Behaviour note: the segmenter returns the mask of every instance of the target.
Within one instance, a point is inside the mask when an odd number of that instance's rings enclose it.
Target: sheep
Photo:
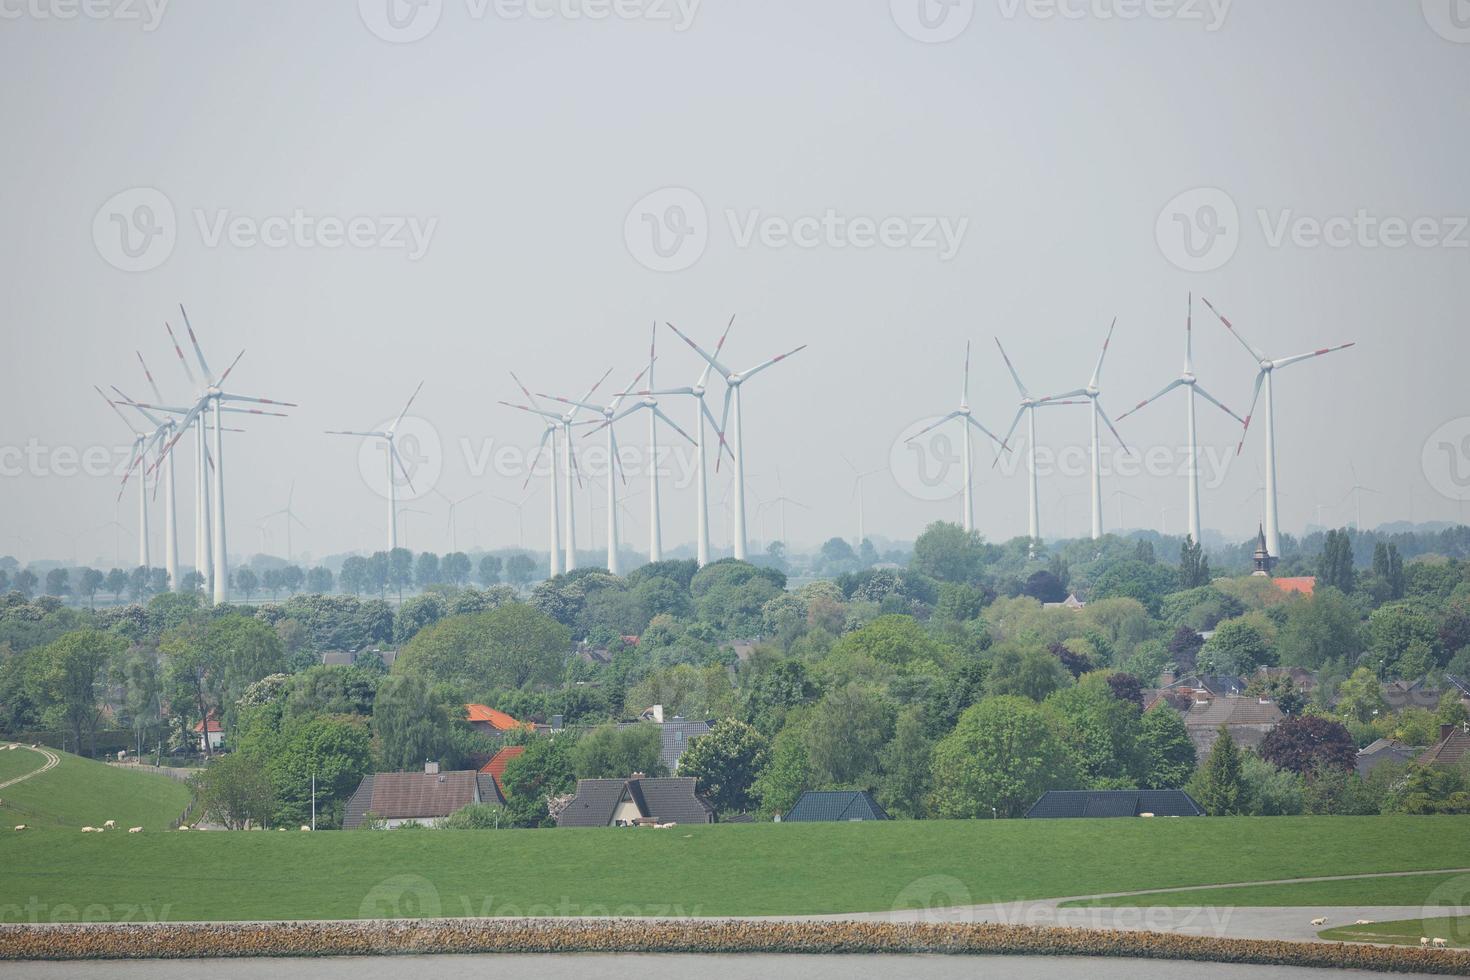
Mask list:
[[[14,831],[18,832],[27,830],[27,825],[23,824],[14,826]]]
[[[1422,937],[1421,935],[1419,942],[1421,946],[1428,946],[1430,943],[1430,939],[1427,937]]]
[[[84,826],[81,830],[82,833],[91,833],[98,832],[98,828],[90,826]]]
[[[190,827],[186,824],[181,824],[177,829],[181,832],[190,830]]]
[[[300,830],[303,832],[310,832],[312,828],[308,825],[301,825]]]
[[[1432,944],[1436,947],[1443,947],[1447,945],[1447,942],[1444,938],[1436,937],[1432,939]]]
[[[116,829],[116,820],[110,819],[103,822],[103,828],[107,830],[111,830]]]
[[[143,826],[130,827],[127,832],[131,834],[143,833]]]
[[[1311,920],[1311,925],[1319,927],[1325,925],[1327,921],[1326,917],[1319,917]]]
[[[1373,920],[1362,919],[1358,919],[1355,923],[1357,925],[1362,925],[1373,924]]]

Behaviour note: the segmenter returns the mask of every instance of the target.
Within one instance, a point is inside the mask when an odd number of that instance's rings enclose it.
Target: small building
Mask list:
[[[1183,714],[1186,729],[1201,761],[1207,757],[1218,736],[1219,728],[1223,725],[1240,748],[1256,748],[1285,717],[1277,704],[1267,699],[1244,696],[1228,696],[1195,700]]]
[[[193,728],[201,752],[205,751],[206,740],[204,734],[207,724],[207,743],[209,752],[220,749],[223,743],[223,726],[217,717],[211,713],[205,722],[196,723]]]
[[[504,787],[502,779],[507,764],[526,750],[524,745],[505,746],[494,754],[479,770],[480,774],[490,775],[494,780],[498,789],[504,796]]]
[[[464,708],[466,713],[466,719],[472,728],[483,733],[493,735],[503,735],[508,732],[533,726],[521,722],[504,712],[479,704],[465,704]]]
[[[1390,710],[1397,712],[1410,707],[1415,707],[1433,711],[1437,709],[1445,689],[1429,686],[1426,678],[1420,678],[1412,681],[1398,680],[1382,683],[1381,690],[1385,701]],[[1453,686],[1446,689],[1456,690]]]
[[[660,728],[660,763],[671,775],[677,772],[679,761],[693,739],[709,733],[713,723],[709,720],[685,719],[681,715],[665,720],[662,704],[651,706],[640,713],[639,720],[619,723],[620,728],[632,727],[645,724],[657,724]]]
[[[1175,817],[1207,815],[1201,806],[1185,791],[1176,789],[1158,790],[1055,790],[1044,793],[1025,814],[1027,819],[1048,818]]]
[[[1459,764],[1470,751],[1470,723],[1462,723],[1458,725],[1443,724],[1440,728],[1440,739],[1417,758],[1419,765],[1432,765],[1449,766]]]
[[[436,763],[426,763],[424,771],[369,774],[365,776],[346,806],[343,824],[345,830],[359,829],[369,815],[382,822],[378,825],[386,829],[409,823],[433,826],[450,814],[471,804],[505,805],[505,800],[493,776],[472,770],[440,772]]]
[[[715,810],[696,791],[696,780],[691,777],[647,777],[639,772],[626,779],[582,779],[577,782],[576,794],[556,818],[558,827],[651,826],[661,824],[706,824],[715,822]]]
[[[782,818],[783,822],[828,822],[886,820],[891,819],[884,809],[868,791],[806,791],[801,794],[789,813]]]
[[[1047,602],[1042,604],[1044,609],[1065,609],[1073,611],[1080,611],[1086,607],[1086,602],[1079,599],[1075,593],[1069,593],[1066,599],[1060,602]]]
[[[1358,750],[1355,765],[1359,777],[1365,778],[1380,765],[1412,762],[1421,754],[1420,750],[1394,739],[1380,738]]]

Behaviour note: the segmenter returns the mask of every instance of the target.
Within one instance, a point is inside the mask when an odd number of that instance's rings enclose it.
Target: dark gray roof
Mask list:
[[[359,827],[365,815],[369,813],[373,790],[374,774],[364,776],[359,786],[350,799],[344,811],[343,830],[353,830]]]
[[[707,734],[711,728],[710,722],[703,720],[688,720],[677,717],[663,723],[661,727],[661,762],[670,774],[676,772],[679,759],[687,749],[690,741],[694,738]]]
[[[1419,754],[1420,750],[1391,739],[1380,738],[1358,751],[1356,759],[1356,771],[1360,777],[1366,777],[1379,766],[1388,763],[1401,763],[1413,761]]]
[[[783,817],[783,821],[794,822],[881,820],[890,819],[887,813],[867,791],[806,791],[801,795],[788,814]]]
[[[619,803],[626,794],[637,807],[641,816],[665,823],[710,823],[714,821],[714,810],[696,794],[696,781],[692,776],[630,779],[586,779],[578,781],[576,795],[557,820],[559,827],[609,826]]]
[[[478,803],[504,806],[506,801],[493,775],[485,772],[479,772],[476,777]]]
[[[490,775],[469,770],[438,773],[406,772],[370,774],[364,777],[345,808],[343,827],[347,830],[358,828],[367,812],[385,819],[431,819],[445,816],[469,804],[479,802],[504,805],[504,800]]]
[[[1123,817],[1136,817],[1143,813],[1151,813],[1159,817],[1186,816],[1203,816],[1206,812],[1183,790],[1128,790],[1082,791],[1048,791],[1027,811],[1026,818]]]

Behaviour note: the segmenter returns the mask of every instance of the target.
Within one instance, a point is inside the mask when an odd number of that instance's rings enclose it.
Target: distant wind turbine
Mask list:
[[[387,542],[390,552],[398,547],[398,516],[400,512],[397,502],[397,476],[400,471],[408,486],[413,489],[412,478],[398,451],[396,441],[396,431],[423,387],[424,382],[420,381],[397,418],[384,430],[376,431],[329,430],[325,433],[379,439],[385,442],[389,516]]]
[[[1071,400],[1039,401],[1030,394],[997,337],[997,346],[1021,397],[1020,405],[1011,425],[1002,442],[1007,445],[1024,415],[1028,424],[1027,442],[1028,494],[1028,537],[1030,541],[1030,552],[1033,557],[1041,539],[1039,523],[1039,482],[1036,458],[1037,442],[1036,437],[1035,410],[1046,405],[1064,405],[1081,404]]]
[[[928,432],[947,422],[957,419],[961,420],[962,438],[961,442],[963,487],[962,492],[962,527],[967,532],[974,530],[973,515],[973,496],[970,427],[977,429],[995,443],[1002,452],[1009,451],[1005,441],[998,437],[974,418],[969,402],[969,378],[971,345],[967,340],[963,365],[963,379],[961,399],[959,407],[910,436],[906,442],[911,443]]]

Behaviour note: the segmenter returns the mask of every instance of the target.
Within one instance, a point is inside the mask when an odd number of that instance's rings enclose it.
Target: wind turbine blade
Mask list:
[[[971,343],[968,339],[966,343],[964,362],[961,406],[968,406]]]
[[[544,429],[542,437],[535,452],[533,453],[527,473],[526,479],[523,483],[522,488],[524,490],[533,476],[541,454],[544,450],[548,439],[552,437],[555,429],[549,426]]]
[[[616,437],[615,430],[612,430],[609,435],[610,446],[612,458],[609,465],[615,468],[622,483],[626,486],[627,482],[626,475],[620,457],[620,453]]]
[[[180,303],[180,308],[184,321],[187,333],[206,382],[214,376],[209,369],[188,317],[186,309]]]
[[[1311,352],[1287,357],[1273,362],[1273,368],[1280,369],[1300,362],[1355,346],[1355,341],[1330,347],[1319,349]]]
[[[406,404],[404,408],[393,424],[389,427],[389,431],[396,431],[396,427],[401,423],[425,383],[421,380]]]
[[[128,426],[129,430],[136,434],[137,430],[121,410],[98,386],[94,385],[94,389],[99,395],[119,417]]]
[[[670,323],[665,323],[715,370],[720,373],[722,377],[728,380],[732,372],[718,361],[715,357],[705,351],[690,338]],[[722,336],[720,342],[722,346],[725,338]],[[731,322],[733,325],[733,316]],[[727,326],[727,334],[729,329]]]
[[[561,416],[555,413],[532,407],[528,405],[518,404],[500,400],[498,403],[504,406],[516,409],[545,418],[557,421],[561,421]]]
[[[645,375],[649,376],[650,384],[652,381],[652,376],[653,360],[651,359],[649,365],[641,371],[628,386],[629,389],[635,388],[641,382]],[[627,392],[616,394],[609,406],[614,409],[620,406]]]
[[[1008,445],[1010,438],[1014,433],[1026,411],[1027,407],[1023,405],[1019,408],[1007,433],[1004,439],[999,441],[1004,445]],[[998,455],[993,466],[998,465],[999,459]]]
[[[567,433],[568,447],[568,457],[570,468],[580,490],[583,486],[582,480],[577,462],[577,458],[574,450],[571,446],[571,439],[570,432]],[[569,506],[571,505],[569,500]]]
[[[406,468],[393,442],[389,440],[390,455],[397,464],[411,490],[416,490],[413,484],[411,477]]]
[[[742,374],[742,380],[749,380],[750,378],[785,359],[805,349],[809,345],[803,344],[797,348],[786,353],[778,355],[762,363]]]
[[[997,336],[995,339],[996,344],[1022,398],[1029,398],[1028,392],[1021,380],[1017,371],[1014,367]]]
[[[650,406],[650,410],[660,419],[662,420],[687,440],[691,445],[694,444],[694,439],[657,406]]]
[[[1096,388],[1099,384],[1103,366],[1116,325],[1116,316],[1111,324],[1094,371],[1089,387]]]
[[[243,348],[236,357],[230,364],[215,384],[216,387],[224,385],[223,384],[245,353]]]
[[[964,414],[962,411],[954,411],[947,414],[921,429],[904,441],[910,443],[935,428]]]
[[[1267,373],[1263,370],[1257,373],[1253,394],[1249,410],[1243,422],[1241,438],[1237,448],[1237,456],[1243,451],[1243,445],[1250,426],[1259,397]]]
[[[719,423],[715,418],[704,399],[700,397],[699,402],[702,414],[712,427],[718,440],[717,467],[718,471],[720,458],[725,454],[730,455],[733,461],[733,452],[725,439],[723,431],[720,430]]]
[[[324,434],[330,434],[371,438],[378,438],[387,439],[389,435],[385,432],[370,432],[346,430],[324,430]]]
[[[179,344],[170,324],[165,320],[165,326],[177,356],[185,372],[188,379],[191,384],[197,384],[197,381]]]
[[[1175,379],[1156,394],[1138,403],[1136,406],[1119,416],[1119,421],[1123,420],[1164,395],[1185,383],[1182,379]]]
[[[725,393],[724,402],[720,423],[716,428],[722,446],[727,448],[725,439],[726,425],[728,421],[734,387],[727,385]],[[717,452],[716,467],[716,472],[719,472],[723,455]],[[734,459],[733,450],[729,450],[733,463]]]
[[[153,406],[138,403],[115,385],[110,385],[124,403],[134,408],[150,423],[156,427],[164,426],[164,421],[147,410]]]
[[[966,414],[965,418],[968,423],[973,426],[992,440],[1005,452],[1009,452],[1008,445],[972,416]]]
[[[1265,354],[1248,342],[1228,319],[1215,308],[1208,299],[1202,296],[1202,301],[1230,332],[1253,357],[1258,362],[1266,360]]]
[[[1038,400],[1037,404],[1042,404],[1056,402],[1065,399],[1070,399],[1085,396],[1089,393],[1086,388],[1082,388],[1055,395],[1050,395]]]
[[[539,408],[539,405],[536,401],[535,397],[525,385],[520,380],[513,370],[508,372],[513,380],[523,393],[523,394],[532,405]]]
[[[143,371],[152,391],[159,402],[163,401],[163,397],[152,374],[141,355],[141,352],[135,350],[135,354]]]
[[[1224,411],[1237,421],[1244,425],[1246,421],[1239,416],[1228,407],[1196,383],[1195,390],[1198,394]]]
[[[589,402],[596,391],[610,375],[612,372],[613,368],[609,367],[605,373],[589,388],[580,401],[584,403]],[[638,375],[641,379],[642,374]]]
[[[222,392],[218,397],[225,401],[248,402],[246,403],[273,405],[284,407],[299,407],[298,403],[293,403],[267,398]]]
[[[1188,296],[1188,303],[1186,323],[1186,353],[1185,366],[1184,370],[1186,374],[1193,374],[1192,331],[1192,291]]]
[[[1122,448],[1127,452],[1129,447],[1118,432],[1114,424],[1103,409],[1099,401],[1096,406],[1099,414]]]

